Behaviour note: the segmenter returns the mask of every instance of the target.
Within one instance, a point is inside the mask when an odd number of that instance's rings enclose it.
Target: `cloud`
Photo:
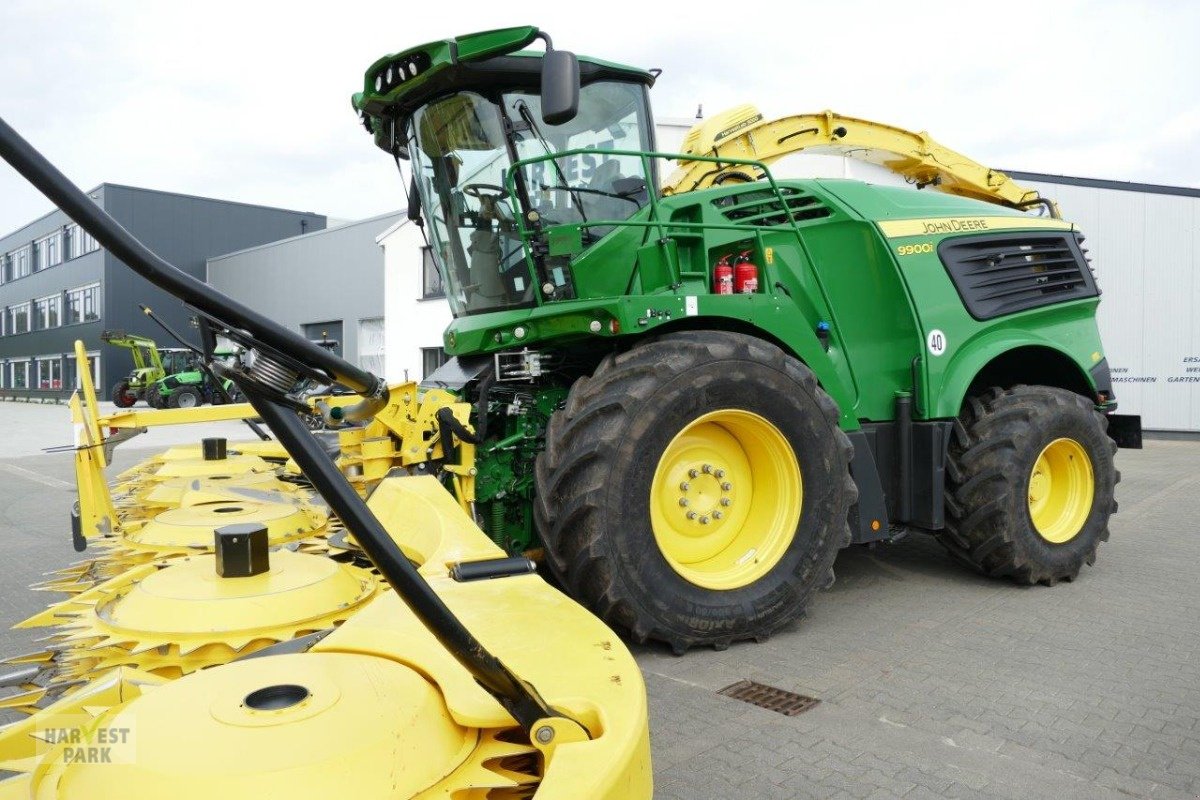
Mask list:
[[[367,66],[383,54],[459,33],[532,21],[554,34],[556,45],[620,62],[665,69],[652,97],[659,117],[693,117],[699,102],[709,114],[736,103],[753,102],[772,115],[832,109],[928,132],[947,145],[1002,168],[1200,186],[1200,50],[1192,41],[1200,26],[1200,6],[1188,3],[1010,2],[1001,7],[942,1],[915,6],[866,2],[761,4],[743,15],[727,4],[699,3],[687,17],[671,7],[621,1],[593,7],[547,2],[513,7],[474,1],[455,3],[453,14],[399,3],[246,2],[77,4],[54,0],[8,0],[0,12],[0,28],[9,34],[0,53],[0,113],[84,188],[110,181],[321,212],[343,218],[364,217],[401,207],[404,197],[392,163],[359,128],[348,104]],[[0,232],[7,232],[47,211],[50,205],[13,172],[0,167]]]

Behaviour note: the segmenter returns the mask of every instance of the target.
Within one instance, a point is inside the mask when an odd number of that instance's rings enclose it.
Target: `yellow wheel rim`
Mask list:
[[[1048,542],[1059,544],[1072,540],[1082,529],[1090,513],[1093,504],[1095,485],[1092,463],[1085,449],[1074,439],[1060,438],[1053,441],[1042,450],[1030,473],[1028,499],[1030,517],[1037,532]]]
[[[706,413],[683,428],[668,445],[656,469],[652,483],[650,498],[652,528],[658,547],[672,568],[689,582],[709,589],[732,590],[751,584],[771,570],[785,553],[799,525],[803,496],[800,467],[790,443],[772,423],[751,412],[731,409]]]

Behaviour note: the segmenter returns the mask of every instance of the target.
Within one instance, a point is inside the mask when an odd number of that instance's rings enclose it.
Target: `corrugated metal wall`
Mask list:
[[[360,364],[359,331],[365,326],[370,331],[373,321],[384,317],[384,282],[383,255],[375,240],[377,236],[399,220],[401,215],[397,212],[334,227],[208,260],[208,281],[213,287],[242,302],[264,315],[298,332],[315,323],[331,328],[341,323],[342,357]]]
[[[1103,292],[1099,321],[1121,411],[1143,415],[1143,427],[1160,430],[1200,431],[1200,287],[1200,198],[1129,190],[1088,187],[1022,180],[1059,202],[1064,217],[1076,223],[1087,237],[1086,244]]]

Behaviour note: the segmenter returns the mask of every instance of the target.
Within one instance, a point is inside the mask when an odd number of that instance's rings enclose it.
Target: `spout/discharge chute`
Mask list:
[[[1055,218],[1059,217],[1057,205],[1033,190],[1019,185],[1004,174],[934,141],[926,132],[917,133],[882,123],[837,114],[832,111],[795,115],[767,121],[754,105],[742,105],[716,115],[692,127],[682,145],[683,154],[756,160],[767,166],[789,155],[804,152],[840,155],[883,166],[919,188],[934,187],[943,192],[1022,210],[1045,206]],[[702,189],[728,182],[748,182],[762,177],[761,171],[743,164],[730,165],[680,158],[678,168],[664,181],[663,194],[670,195]]]

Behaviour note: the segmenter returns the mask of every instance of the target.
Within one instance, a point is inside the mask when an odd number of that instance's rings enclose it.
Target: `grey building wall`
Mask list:
[[[165,345],[168,338],[140,312],[139,304],[148,305],[169,324],[186,335],[193,334],[186,311],[180,301],[155,288],[102,248],[0,286],[0,308],[100,282],[100,320],[0,337],[0,361],[73,352],[74,339],[82,339],[89,350],[101,352],[99,390],[105,397],[113,384],[132,369],[132,360],[125,350],[103,345],[98,337],[104,329],[121,329],[150,336]],[[202,280],[208,257],[323,228],[327,219],[321,215],[105,183],[87,194],[159,256]],[[71,223],[62,211],[54,211],[0,239],[0,254],[9,252]],[[69,364],[64,363],[64,383],[72,375]]]
[[[10,306],[24,302],[32,302],[40,298],[99,282],[103,284],[106,252],[99,250],[68,260],[68,252],[62,253],[63,262],[24,277],[0,284],[0,313]],[[31,359],[41,356],[72,353],[74,339],[83,339],[90,350],[100,350],[99,334],[105,324],[102,300],[100,321],[64,325],[66,296],[60,300],[60,327],[13,335],[8,329],[0,339],[0,368],[4,373],[1,383],[8,387],[8,362],[15,359]],[[68,226],[72,221],[61,211],[55,210],[0,239],[0,264],[5,255]],[[107,187],[103,185],[87,193],[103,208]],[[35,365],[30,364],[30,385],[36,385]],[[61,374],[65,380],[69,372],[65,371]]]
[[[375,239],[402,217],[399,211],[214,258],[208,260],[208,281],[213,287],[267,316],[301,333],[313,323],[342,323],[342,356],[355,363],[362,363],[363,351],[359,336],[360,321],[384,318],[384,256]]]

